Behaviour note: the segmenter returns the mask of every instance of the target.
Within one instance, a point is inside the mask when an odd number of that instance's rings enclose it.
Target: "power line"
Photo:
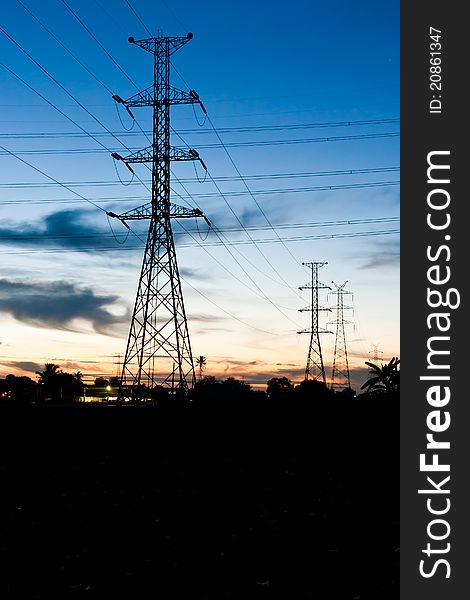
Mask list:
[[[377,119],[350,121],[325,122],[315,123],[286,124],[278,125],[244,126],[246,127],[228,127],[218,128],[218,133],[238,133],[258,131],[274,131],[287,130],[308,129],[319,128],[342,127],[364,126],[386,124],[399,123],[400,118],[385,118],[383,119]],[[184,133],[211,133],[211,130],[192,129],[184,131]]]
[[[75,18],[89,34],[95,41],[115,65],[129,81],[134,87],[138,92],[140,89],[124,70],[121,67],[115,60],[114,58],[106,49],[91,31],[80,18],[72,9],[65,0],[61,0],[66,7]]]
[[[244,191],[233,191],[225,192],[225,196],[236,197],[245,196],[253,194],[260,195],[283,194],[300,193],[322,191],[345,190],[393,186],[401,184],[399,180],[389,180],[391,181],[365,182],[350,184],[344,184],[317,186],[296,188],[282,188],[263,190],[256,190],[252,192]],[[206,198],[217,197],[216,193],[204,193],[199,194],[193,194],[193,197]]]
[[[39,18],[34,15],[29,8],[25,6],[21,0],[16,0],[35,20],[38,24],[54,38],[67,53],[71,56],[101,85],[112,95],[113,93],[107,85],[103,82],[70,50],[58,37],[39,20]]]
[[[42,23],[29,9],[24,6],[20,0],[17,0],[25,9],[63,48],[86,70],[114,99],[115,97],[113,93],[108,86],[89,69],[75,54],[71,52],[69,48],[55,36],[56,35]],[[107,53],[121,71],[127,76],[124,71],[111,56]],[[137,123],[142,133],[148,138],[147,133],[142,128],[139,123]],[[102,132],[98,135],[110,135]],[[134,122],[137,122],[134,116],[132,115]],[[117,113],[122,124],[121,116]],[[134,86],[137,87],[135,84],[134,82]],[[127,133],[130,134],[129,130]],[[118,112],[119,110],[116,106]],[[94,39],[98,42],[98,40]]]
[[[207,174],[220,195],[224,200],[225,203],[239,224],[246,234],[249,239],[252,240],[250,233],[245,229],[244,225],[222,191],[213,177],[210,171],[204,166]],[[268,265],[275,274],[290,290],[293,287],[281,276],[279,274],[263,252],[256,243],[254,245],[258,252],[263,258]],[[185,145],[187,145],[184,139],[177,133],[177,135]],[[183,189],[187,191],[183,185]]]
[[[228,243],[224,241],[223,236],[220,235],[220,231],[212,225],[212,230],[219,240],[221,245],[225,248],[232,258],[243,272],[261,293],[263,298],[267,299],[272,304],[272,302],[266,295],[262,289],[241,264],[228,247]],[[257,270],[261,272],[266,277],[278,284],[280,284],[280,280],[275,280],[259,269],[237,249],[236,249],[239,254]],[[280,309],[280,307],[276,307],[285,317],[289,318]],[[197,207],[200,208],[191,196],[190,196]],[[182,185],[183,189],[189,194],[186,188]],[[246,232],[246,230],[242,224],[242,230]],[[178,178],[173,175],[178,182],[179,182]],[[204,249],[210,255],[205,246]],[[291,286],[286,286],[288,287],[292,290]],[[238,277],[234,277],[240,281]],[[183,197],[177,193],[178,196]],[[182,227],[186,230],[186,228]],[[218,263],[217,259],[215,259]]]
[[[72,13],[82,25],[95,40],[105,52],[111,59],[114,63],[133,84],[136,88],[137,89],[138,89],[136,85],[127,75],[123,70],[111,56],[102,45],[91,32],[86,26],[72,10],[64,0],[62,1],[65,5]],[[72,54],[56,37],[56,36],[46,28],[43,26],[68,52],[98,81],[100,83],[112,94],[111,90],[106,86],[96,77],[94,75],[87,67]],[[140,19],[135,11],[129,3],[128,1],[127,3],[138,19],[140,20]],[[38,23],[42,25],[42,24],[37,18]],[[268,297],[266,295],[266,299],[270,301]],[[145,134],[145,132],[144,132],[141,127],[142,132]],[[35,18],[32,14],[31,12],[30,14]],[[109,151],[109,148],[105,150]],[[39,150],[38,153],[40,152]]]
[[[230,127],[218,128],[219,133],[234,133],[274,131],[305,129],[349,126],[347,127],[377,124],[386,124],[400,122],[397,117],[388,119],[340,122],[310,123],[258,126],[236,127]],[[21,139],[51,138],[58,137],[81,137],[81,134],[74,132],[40,132],[33,134],[20,134],[0,133],[0,137],[11,137]],[[176,130],[180,135],[194,134],[213,134],[212,129],[190,129]],[[66,50],[70,54],[108,91],[112,94],[111,90],[74,55],[69,50],[60,40],[57,40]],[[141,135],[137,132],[127,132],[121,135],[132,136]],[[109,135],[104,132],[93,132],[94,135],[101,136]],[[151,134],[150,129],[144,133]],[[117,136],[120,132],[114,132]]]
[[[165,1],[167,0],[160,0],[160,1],[166,8],[171,16],[184,28],[185,28],[185,26],[181,20],[175,13],[171,8],[169,4]]]
[[[388,230],[366,231],[359,232],[330,234],[325,234],[284,238],[288,241],[292,242],[318,240],[357,238],[387,235],[396,235],[400,234],[400,229],[392,229]],[[12,254],[14,255],[44,253],[79,252],[108,251],[120,251],[125,250],[129,251],[136,250],[142,250],[143,245],[135,246],[128,245],[123,247],[109,246],[96,246],[77,248],[70,248],[62,247],[59,249],[42,249],[11,251],[0,252],[0,254]],[[209,242],[205,246],[218,247],[226,245],[234,246],[243,245],[248,245],[252,243],[261,244],[279,243],[278,238],[264,238],[253,240],[236,240],[220,242]],[[178,248],[193,248],[201,245],[199,242],[178,244]]]
[[[326,191],[368,189],[386,187],[392,187],[400,184],[399,180],[388,181],[369,183],[346,184],[325,186],[318,186],[298,188],[283,188],[267,190],[256,190],[254,193],[258,195],[287,194]],[[78,201],[66,199],[32,200],[27,199],[23,200],[6,200],[0,201],[0,205],[15,205],[27,203],[36,204],[71,204]],[[133,200],[146,200],[146,198],[140,197],[107,197],[95,198],[96,202],[105,203],[117,201],[126,202]],[[187,197],[192,200],[196,198],[218,198],[220,193],[188,194],[186,197],[180,196],[184,201]],[[226,197],[242,197],[248,195],[247,192],[239,191],[231,191],[224,194],[227,203]],[[241,224],[240,220],[236,217],[239,223]]]
[[[35,64],[70,97],[89,115],[102,127],[111,135],[125,148],[128,150],[130,149],[118,138],[96,117],[78,100],[54,77],[29,53],[0,26],[0,30]],[[6,69],[26,85],[33,91],[43,99],[82,131],[87,134],[108,152],[112,152],[102,142],[96,139],[78,124],[59,109],[36,90],[5,65],[1,63]],[[23,152],[16,152],[16,156],[26,153]],[[137,177],[147,189],[149,188]]]
[[[205,299],[215,306],[220,310],[232,318],[253,330],[258,331],[272,335],[286,335],[281,333],[278,333],[260,328],[250,324],[247,322],[241,319],[232,313],[229,312],[223,308],[205,294],[190,284],[186,278],[182,277],[186,284],[190,287]]]
[[[224,148],[232,163],[236,169],[240,177],[241,177],[241,175],[236,166],[227,149],[223,143],[222,138],[221,140],[220,136],[215,129],[215,128],[211,120],[209,118],[210,123],[217,135],[219,140]],[[249,189],[244,179],[242,178],[243,181],[245,186],[255,202],[261,212],[266,219],[269,224],[269,220],[261,207],[254,197],[252,193]],[[273,266],[271,264],[267,259],[265,255],[259,250],[262,255],[270,266],[274,270]],[[233,213],[236,217],[239,220],[232,208],[231,208],[229,204],[223,195],[222,193],[221,195],[223,196],[228,206],[229,206]],[[293,256],[290,250],[286,247],[286,248],[293,258],[296,260]],[[214,180],[214,183],[218,189],[220,193],[221,193],[221,190],[220,190]],[[69,8],[65,1],[63,0],[64,4]],[[8,36],[13,42],[14,40],[10,37],[12,36]],[[239,221],[242,226],[244,225]],[[274,229],[273,227],[273,231],[276,233]],[[88,113],[92,116],[94,116],[90,114],[92,113]],[[123,143],[119,140],[121,144]],[[71,12],[74,14],[76,14],[72,12],[74,11]],[[82,25],[84,25],[83,22]],[[296,263],[297,265],[297,260]]]
[[[144,28],[151,38],[152,36],[153,38],[152,34],[137,13],[128,0],[125,0],[127,5]]]
[[[273,302],[265,293],[255,280],[250,275],[243,266],[234,256],[228,247],[229,243],[226,242],[219,236],[216,230],[216,234],[222,246],[226,249],[241,269],[243,272],[259,291],[258,292],[247,284],[235,274],[231,271],[213,255],[208,251],[206,245],[204,245],[191,234],[194,233],[190,231],[180,223],[180,225],[185,232],[174,232],[180,235],[189,235],[194,240],[195,244],[201,248],[221,267],[236,280],[253,293],[264,300],[266,300],[276,308],[285,317],[295,324],[281,309],[290,307],[282,307],[278,304]]]
[[[0,145],[0,148],[6,153],[14,157],[34,170],[49,179],[53,181],[58,185],[63,187],[78,197],[82,200],[92,205],[102,211],[106,212],[104,209],[94,202],[86,198],[74,190],[68,187],[60,182],[37,167],[28,162],[15,154],[15,153]]]
[[[4,30],[0,26],[0,30],[33,62],[69,96],[102,127],[110,134],[125,148],[128,150],[130,149],[118,138],[77,99],[55,78],[18,43]],[[18,75],[3,63],[0,63],[7,70],[30,89],[71,122],[108,152],[113,152],[108,148],[99,140],[95,138],[75,121],[61,110]],[[141,180],[139,176],[134,175],[146,189],[149,190],[148,186]],[[17,159],[21,152],[16,152],[15,155]]]
[[[276,224],[276,228],[281,230],[292,229],[301,229],[325,227],[334,227],[351,226],[363,224],[375,224],[394,223],[399,222],[400,217],[381,217],[379,218],[357,219],[313,222],[286,224]],[[101,232],[96,233],[78,234],[48,234],[44,233],[34,234],[15,233],[7,234],[0,234],[0,239],[30,240],[45,239],[61,239],[110,238],[115,236]],[[234,233],[243,232],[240,228],[227,227],[225,228],[217,228],[217,233]],[[191,230],[187,228],[183,228],[184,232],[174,231],[175,236],[197,233],[197,230]],[[245,228],[251,231],[265,231],[270,229],[266,226],[252,226]],[[122,234],[123,236],[128,234]]]
[[[57,80],[54,79],[56,78],[52,78],[52,76],[34,59],[25,51],[24,50],[22,47],[17,44],[14,39],[10,37],[12,36],[8,36],[16,45],[20,47],[20,49],[22,49],[29,57],[30,58],[48,75],[59,85],[65,90],[63,91],[68,91],[64,89],[66,88],[63,88],[63,86],[61,86]],[[259,286],[257,286],[256,282],[250,277],[250,278],[253,282],[263,294],[264,296],[264,294]],[[28,84],[26,85],[32,89],[34,89]],[[265,296],[268,301],[270,301],[270,299],[266,296]],[[267,261],[270,266],[272,266],[270,262],[268,261]],[[92,116],[93,116],[88,110],[87,112]],[[105,148],[108,152],[110,150],[105,147]],[[103,147],[103,143],[102,145],[101,142],[97,142],[101,144]],[[72,97],[74,96],[71,96],[75,101],[76,99]],[[263,256],[265,255],[260,251]],[[8,70],[11,72],[11,71],[9,68]],[[241,225],[243,224],[239,221]],[[288,319],[287,315],[283,315],[286,316]],[[50,103],[51,105],[53,104],[51,103]],[[279,307],[278,310],[280,310]],[[283,314],[281,310],[282,315]],[[26,83],[25,81],[24,83]],[[61,110],[60,112],[62,112]],[[41,96],[42,98],[42,95]]]
[[[100,2],[97,1],[99,0],[94,0],[95,3],[107,17],[107,18],[112,20],[115,24],[121,31],[124,35],[124,36],[128,36],[128,31],[123,28],[119,22],[115,19],[114,15],[104,8]]]
[[[20,4],[38,23],[42,27],[62,46],[66,51],[71,56],[107,91],[110,95],[114,97],[114,95],[110,88],[87,67],[66,45],[48,28],[20,1],[22,0],[17,0]],[[114,62],[123,73],[127,76],[119,65],[114,60]],[[114,59],[108,54],[113,61]],[[144,131],[140,128],[145,135],[146,135]]]
[[[261,180],[290,179],[331,176],[339,176],[363,174],[374,174],[390,172],[398,172],[400,167],[394,166],[392,167],[385,167],[358,169],[342,169],[331,171],[298,172],[288,173],[257,174],[244,176],[246,180]],[[114,180],[103,180],[97,181],[90,180],[88,181],[77,181],[63,182],[74,187],[85,186],[109,186],[122,185]],[[0,188],[7,188],[11,189],[20,188],[36,188],[53,187],[54,184],[44,183],[33,183],[12,182],[10,183],[0,183]],[[238,176],[219,176],[213,178],[217,181],[222,182],[231,182],[240,180]],[[199,182],[197,178],[180,178],[177,182],[186,184]],[[148,184],[152,180],[143,180]],[[134,182],[130,185],[140,185]]]
[[[219,148],[224,147],[230,148],[247,147],[272,146],[293,144],[316,143],[361,140],[390,138],[399,136],[401,132],[384,132],[386,133],[362,134],[346,136],[333,136],[314,138],[307,138],[295,139],[262,141],[236,142],[207,144],[203,145],[198,145],[198,148],[203,149]]]
[[[263,141],[235,142],[206,144],[198,145],[198,149],[215,149],[222,148],[226,150],[228,148],[274,146],[296,144],[319,143],[360,140],[379,139],[395,137],[400,136],[399,132],[386,132],[388,133],[368,134],[364,134],[348,136],[337,136],[318,138],[310,138],[279,140]],[[37,154],[50,155],[65,154],[95,154],[104,151],[97,149],[78,148],[76,149],[44,149],[24,150],[20,152],[23,154]],[[99,122],[77,99],[76,102],[94,118],[94,120]],[[109,133],[114,139],[118,138],[101,123],[100,123]],[[138,148],[127,148],[131,152],[138,150]],[[124,145],[122,141],[118,139],[121,145]]]

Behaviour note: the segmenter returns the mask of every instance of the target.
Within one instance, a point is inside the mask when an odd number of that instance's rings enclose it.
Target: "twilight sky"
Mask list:
[[[207,178],[198,164],[173,163],[172,198],[176,204],[201,208],[220,233],[218,237],[202,223],[173,222],[193,354],[207,356],[207,375],[244,377],[248,383],[265,383],[271,376],[287,376],[297,382],[303,378],[309,338],[296,332],[308,327],[308,292],[297,289],[309,281],[309,272],[301,262],[328,261],[320,271],[322,283],[349,284],[346,336],[353,386],[358,388],[368,376],[363,364],[378,343],[381,359],[399,355],[399,2],[300,1],[176,2],[169,0],[4,0],[0,37],[1,128],[0,144],[0,378],[9,373],[33,375],[46,362],[54,362],[70,372],[79,370],[93,377],[116,374],[119,357],[124,355],[128,326],[139,275],[147,222],[134,223],[131,235],[116,221],[108,222],[105,211],[123,212],[147,202],[150,171],[143,165],[135,165],[136,177],[109,156],[113,150],[123,155],[149,145],[151,109],[134,109],[136,124],[110,97],[114,93],[126,99],[152,83],[152,57],[127,41],[128,35],[140,39],[161,30],[166,35],[194,34],[194,38],[173,56],[172,85],[197,90],[206,107],[211,121],[196,107],[172,107],[173,145],[196,147],[208,168]],[[323,334],[322,345],[327,374],[331,372],[335,335]],[[321,325],[334,331],[335,312],[322,314]],[[335,297],[322,293],[322,306],[334,305]]]

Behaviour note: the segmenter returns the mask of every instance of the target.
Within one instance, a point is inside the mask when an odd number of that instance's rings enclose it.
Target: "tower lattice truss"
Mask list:
[[[317,380],[323,382],[326,386],[326,378],[321,346],[320,335],[331,332],[325,329],[321,329],[319,323],[319,313],[322,311],[330,311],[330,308],[320,306],[319,301],[319,291],[323,289],[332,289],[318,281],[318,272],[320,268],[329,263],[325,262],[310,262],[301,264],[311,269],[311,279],[309,283],[304,286],[299,287],[300,290],[308,289],[311,293],[311,303],[309,307],[300,310],[300,312],[310,312],[311,318],[310,329],[306,329],[298,332],[300,334],[306,333],[310,334],[310,340],[305,372],[305,379]]]
[[[337,295],[337,300],[336,305],[330,307],[336,310],[336,319],[327,323],[330,325],[336,325],[336,331],[333,363],[331,379],[331,388],[336,390],[343,389],[350,389],[351,385],[345,334],[345,325],[352,323],[344,318],[344,310],[352,310],[352,306],[346,306],[344,303],[344,295],[352,295],[352,293],[344,289],[348,281],[346,281],[340,286],[332,282],[336,289],[329,293]]]
[[[170,106],[178,104],[201,104],[198,94],[193,90],[187,92],[177,89],[170,84],[170,56],[190,40],[193,34],[182,37],[160,37],[129,41],[153,55],[154,80],[151,86],[126,100],[115,95],[115,100],[123,105],[133,117],[131,109],[138,107],[153,107],[153,126],[152,145],[124,157],[114,153],[113,157],[124,162],[131,171],[133,163],[151,163],[152,177],[151,201],[142,206],[119,215],[108,213],[111,217],[117,218],[127,227],[129,221],[146,219],[150,221],[143,260],[120,380],[119,399],[138,401],[146,397],[154,397],[161,386],[185,394],[195,381],[194,365],[172,230],[172,219],[205,218],[201,211],[176,205],[170,202],[170,163],[174,161],[191,161],[198,160],[205,166],[196,150],[170,146]]]

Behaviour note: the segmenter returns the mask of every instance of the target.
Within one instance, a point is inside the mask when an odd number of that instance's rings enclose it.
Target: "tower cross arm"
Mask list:
[[[164,153],[157,153],[156,159],[160,161],[191,161],[198,160],[206,171],[207,169],[198,152],[194,148],[187,149],[170,146],[168,149],[168,154]],[[152,145],[124,157],[115,152],[111,154],[114,159],[123,161],[127,165],[131,163],[139,163],[152,162],[154,158]]]
[[[332,325],[330,324],[339,325],[348,324],[352,324],[355,322],[342,319],[335,319],[337,320],[328,321],[327,324]]]
[[[197,208],[189,208],[178,205],[172,203],[170,206],[170,215],[169,213],[170,218],[185,218],[202,217],[208,222],[207,218],[201,210]]]
[[[113,95],[113,99],[118,103],[123,104],[127,108],[133,107],[148,106],[152,106],[154,103],[154,89],[153,84],[145,89],[136,93],[136,94],[125,100],[123,100],[119,95]]]
[[[125,226],[125,221],[138,220],[143,220],[152,218],[153,213],[152,206],[152,202],[149,202],[141,206],[130,210],[118,215],[111,211],[107,212],[107,216],[120,220]],[[204,218],[209,225],[211,225],[207,218],[201,210],[197,208],[189,208],[174,204],[170,204],[170,209],[168,215],[171,218],[195,218],[199,217]]]
[[[126,165],[130,163],[139,163],[152,162],[153,156],[152,145],[145,148],[137,151],[125,157],[123,157],[117,153],[112,153],[113,158],[123,161]]]
[[[299,286],[298,290],[313,289],[327,289],[331,290],[332,289],[330,286],[317,282],[317,285],[307,284],[303,286]]]
[[[149,202],[141,206],[130,210],[118,215],[111,211],[107,212],[107,215],[113,218],[116,218],[125,224],[125,221],[130,220],[139,220],[150,219],[152,215],[152,204],[153,203]]]
[[[136,93],[136,94],[125,100],[116,94],[112,98],[117,102],[127,108],[158,105],[194,104],[201,103],[199,96],[193,89],[187,92],[169,85],[164,98],[156,98],[154,92],[155,92],[153,84],[145,89]]]
[[[136,45],[153,54],[166,51],[170,56],[193,38],[193,34],[189,32],[186,36],[170,37],[152,37],[139,40],[135,40],[133,37],[129,37],[128,41]]]
[[[318,334],[325,334],[327,333],[331,334],[334,332],[324,329],[316,329],[316,330],[312,332],[312,330],[310,329],[307,329],[299,331],[296,333],[301,334],[307,333],[309,334],[313,333]]]

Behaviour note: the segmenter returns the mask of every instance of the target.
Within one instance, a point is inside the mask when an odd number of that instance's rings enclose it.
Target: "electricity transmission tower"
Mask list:
[[[383,355],[383,351],[378,351],[379,344],[373,344],[373,350],[369,352],[369,358],[376,364],[378,364],[379,358],[379,354]]]
[[[319,328],[319,311],[331,311],[331,309],[319,306],[319,289],[331,289],[330,287],[322,284],[318,281],[318,269],[327,264],[327,262],[311,262],[301,264],[311,269],[311,282],[298,288],[301,290],[306,289],[311,289],[311,305],[307,308],[299,309],[300,312],[311,312],[311,328],[297,332],[300,334],[305,333],[310,333],[310,341],[305,373],[305,379],[321,380],[326,386],[326,380],[320,340],[320,334],[333,332]]]
[[[331,308],[336,309],[336,319],[327,323],[336,325],[336,333],[333,363],[331,381],[331,389],[351,389],[350,376],[346,344],[345,331],[345,324],[350,324],[351,322],[344,319],[344,310],[352,309],[352,307],[344,305],[344,295],[353,295],[344,289],[348,281],[346,281],[340,286],[333,282],[336,289],[329,293],[337,295],[337,304]]]
[[[193,89],[188,93],[170,86],[170,56],[194,37],[189,33],[184,37],[155,37],[139,40],[130,37],[129,41],[153,55],[154,79],[152,85],[126,100],[114,95],[114,100],[124,106],[132,117],[131,107],[153,107],[153,133],[151,146],[123,157],[116,153],[111,154],[114,159],[123,161],[132,172],[131,163],[152,163],[151,202],[119,215],[109,212],[109,216],[117,218],[128,228],[127,221],[146,219],[150,220],[145,250],[119,386],[118,401],[131,400],[137,403],[143,398],[154,397],[159,386],[171,389],[173,393],[185,394],[195,381],[194,365],[171,224],[172,219],[202,217],[206,219],[201,211],[176,205],[170,202],[170,161],[198,161],[206,168],[196,149],[177,148],[170,145],[170,107],[174,105],[199,103],[205,112],[198,95]]]

